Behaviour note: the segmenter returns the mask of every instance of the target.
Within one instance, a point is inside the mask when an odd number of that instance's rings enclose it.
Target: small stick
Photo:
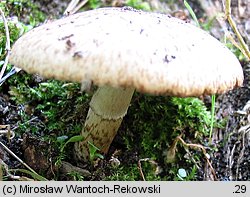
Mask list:
[[[146,181],[142,168],[141,164],[141,160],[139,158],[138,163],[138,168],[143,181]]]
[[[70,14],[74,14],[75,13],[89,1],[87,0],[85,0],[81,2],[78,4],[79,5],[75,7]]]
[[[246,44],[239,31],[237,28],[236,24],[232,18],[231,15],[231,0],[226,0],[225,5],[225,16],[236,35],[240,43],[241,47],[239,48],[246,57],[250,60],[250,53],[247,45]]]
[[[87,0],[81,1],[79,4],[79,0],[72,0],[69,4],[65,11],[64,10],[64,15],[67,16],[75,13],[89,1]]]
[[[39,174],[37,173],[29,166],[23,161],[14,153],[6,146],[0,141],[0,145],[10,154],[22,164],[33,173],[37,175]]]
[[[184,146],[191,147],[195,149],[197,148],[201,149],[209,166],[211,169],[214,176],[215,180],[217,180],[217,177],[213,167],[212,166],[212,165],[207,156],[205,148],[201,145],[199,144],[190,144],[185,142],[181,137],[182,136],[177,136],[177,138]]]
[[[161,169],[158,165],[158,163],[150,158],[146,158],[142,159],[139,159],[138,162],[138,168],[143,181],[146,181],[142,168],[141,163],[143,161],[145,162],[146,161],[156,166],[155,174],[159,174],[160,171],[161,173]]]
[[[76,6],[79,2],[79,0],[71,0],[71,1],[68,5],[66,9],[67,10],[65,10],[63,15],[68,16],[66,15],[70,15],[71,11],[75,8],[73,7],[77,7]]]

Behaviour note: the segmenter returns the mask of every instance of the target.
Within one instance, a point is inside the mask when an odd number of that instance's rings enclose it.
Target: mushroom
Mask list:
[[[213,94],[221,94],[241,85],[243,81],[243,74],[241,66],[237,59],[224,45],[204,31],[192,25],[168,15],[141,11],[128,7],[121,8],[101,8],[72,15],[40,26],[30,31],[17,40],[12,49],[10,62],[30,73],[37,73],[47,78],[79,82],[87,86],[94,84],[99,87],[92,97],[88,114],[81,135],[84,136],[84,140],[75,144],[77,159],[87,160],[89,156],[88,141],[98,147],[102,153],[107,153],[110,145],[118,130],[123,118],[126,114],[133,94],[135,90],[153,95],[167,95],[185,97]]]

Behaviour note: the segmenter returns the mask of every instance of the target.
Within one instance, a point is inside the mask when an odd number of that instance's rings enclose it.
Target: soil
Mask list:
[[[216,116],[218,119],[227,118],[227,123],[226,128],[215,130],[213,137],[213,142],[218,145],[219,149],[212,157],[213,165],[216,170],[217,175],[220,180],[245,180],[243,181],[250,180],[250,140],[249,125],[250,121],[249,116],[249,102],[248,104],[250,93],[250,77],[249,64],[243,65],[245,78],[243,86],[226,94],[218,96],[217,101],[217,111]]]
[[[213,140],[213,144],[218,149],[210,155],[212,164],[218,180],[250,180],[250,134],[249,130],[250,126],[250,103],[248,103],[250,96],[250,73],[249,64],[242,60],[245,78],[243,86],[222,95],[218,95],[216,99],[216,119],[227,119],[226,128],[214,129]],[[42,141],[27,134],[15,137],[9,142],[6,137],[0,137],[1,142],[7,145],[18,157],[22,159],[36,170],[47,173],[47,177],[53,177],[53,173],[55,169],[51,170],[51,159],[56,150],[51,150],[47,148],[49,146],[48,142]],[[3,90],[0,94],[0,125],[2,130],[5,125],[10,125],[13,131],[18,127],[18,123],[21,119],[20,113],[22,106],[18,105],[11,101],[7,86],[3,84]],[[67,5],[66,1],[38,1],[34,0],[44,13],[51,17],[60,16]],[[0,158],[8,167],[13,169],[22,168],[22,164],[9,154],[0,145]],[[239,9],[239,5],[233,1],[233,12],[243,34],[247,36],[249,31],[249,21],[235,10]],[[67,174],[72,168],[85,176],[90,176],[89,171],[72,166],[68,163],[64,163],[59,171]],[[136,152],[127,152],[122,162],[129,162],[132,160],[138,160]],[[198,16],[202,18],[205,12],[196,1],[190,1],[193,8],[198,11]],[[199,180],[215,180],[215,178],[209,175],[205,167],[203,174],[200,175]],[[92,174],[90,179],[97,180],[103,178],[99,173],[97,177]],[[115,144],[119,144],[119,135],[110,150],[116,150]],[[210,105],[210,96],[204,99],[208,107]],[[44,152],[44,157],[40,157],[36,152]],[[41,122],[43,120],[33,120],[34,124]],[[250,15],[250,10],[245,9],[248,15]],[[66,178],[62,175],[61,179],[65,181]]]

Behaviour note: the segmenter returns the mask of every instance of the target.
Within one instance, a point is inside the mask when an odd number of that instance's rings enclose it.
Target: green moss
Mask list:
[[[226,43],[226,45],[236,56],[238,60],[239,58],[239,61],[243,61],[247,62],[247,60],[246,56],[242,53],[240,49],[236,47],[233,43],[228,40]]]
[[[125,3],[125,5],[133,7],[133,8],[142,10],[149,11],[151,10],[151,8],[148,2],[141,0],[127,0]]]
[[[103,179],[106,181],[138,181],[143,180],[139,170],[137,164],[131,164],[126,166],[114,167],[109,169],[111,173]],[[155,176],[155,171],[154,166],[153,166],[148,163],[143,163],[142,166],[142,172],[145,178],[145,180],[150,181],[162,180],[160,179],[162,178],[156,175]]]
[[[6,40],[6,36],[4,24],[2,20],[0,20],[0,60],[3,60],[5,55]],[[10,21],[8,23],[9,32],[10,36],[10,40],[11,44],[20,36],[21,31],[20,27],[15,23]]]
[[[46,15],[42,12],[40,11],[38,6],[31,0],[10,0],[8,1],[2,1],[0,4],[4,11],[6,16],[10,15],[11,16],[16,16],[20,19],[23,19],[24,15],[26,20],[27,18],[28,20],[30,25],[34,26],[35,25],[39,23],[44,21],[46,19]]]
[[[128,113],[123,122],[120,133],[123,137],[123,141],[127,151],[134,151],[138,152],[138,159],[145,158],[150,158],[156,161],[163,170],[160,176],[162,180],[172,180],[176,177],[176,173],[179,168],[185,168],[189,172],[193,167],[194,163],[188,158],[183,158],[187,150],[180,144],[177,145],[177,150],[174,163],[166,163],[166,153],[177,136],[181,134],[184,140],[192,143],[203,144],[209,132],[209,127],[211,123],[211,114],[200,99],[196,98],[186,98],[166,97],[156,96],[158,97],[136,94],[133,99],[131,107],[129,109]],[[191,151],[190,153],[196,155],[195,160],[199,161],[202,160],[203,155],[199,150]],[[158,179],[159,176],[150,177],[154,180]],[[147,167],[144,172],[146,175],[152,171],[147,172]],[[128,169],[127,173],[125,171],[125,175],[131,171],[131,169]],[[126,170],[126,163],[122,168]],[[134,163],[138,163],[135,160]]]
[[[24,0],[11,0],[7,1],[2,1],[0,2],[0,6],[4,13],[8,25],[10,40],[10,44],[12,45],[22,34],[26,32],[39,22],[44,21],[45,19],[45,15],[41,12],[40,12],[38,8],[32,1]],[[6,34],[3,20],[0,20],[0,70],[4,62],[4,61],[6,54],[5,47],[6,49]],[[25,15],[29,16],[29,21],[28,25],[24,25],[20,20],[24,19],[21,17],[27,16]],[[8,63],[6,73],[10,70],[12,66]],[[11,17],[14,16],[16,17]]]
[[[128,148],[133,144],[138,144],[140,150],[145,157],[158,158],[162,156],[162,152],[167,149],[174,138],[182,133],[191,138],[198,139],[208,135],[209,127],[211,119],[211,114],[206,108],[202,101],[197,98],[156,97],[139,95],[137,94],[134,99],[134,103],[130,108],[124,123],[127,125],[127,133],[132,137],[124,137]]]
[[[89,0],[88,3],[88,4],[91,9],[94,9],[98,8],[102,5],[102,1],[98,0]]]
[[[80,132],[82,124],[83,124],[82,120],[85,116],[86,112],[85,111],[88,105],[87,103],[89,99],[88,95],[80,92],[80,85],[75,83],[64,83],[59,81],[53,80],[48,80],[48,81],[39,83],[35,82],[31,75],[25,74],[18,76],[12,77],[10,81],[10,89],[11,99],[16,103],[23,106],[24,109],[22,110],[23,124],[29,119],[35,116],[39,116],[39,119],[43,120],[43,134],[55,133],[59,135],[62,135],[71,133],[72,135]],[[21,132],[25,132],[27,128],[25,126]]]

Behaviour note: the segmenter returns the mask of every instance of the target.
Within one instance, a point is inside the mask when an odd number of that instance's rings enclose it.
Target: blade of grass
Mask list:
[[[65,148],[68,143],[72,143],[81,141],[85,138],[82,136],[79,135],[71,137],[68,141],[67,139],[66,143],[61,147],[60,151],[63,152]]]
[[[212,95],[211,100],[212,98],[211,105],[211,122],[210,126],[209,139],[209,144],[213,143],[212,142],[212,136],[214,124],[215,110],[215,95]]]
[[[48,181],[48,179],[47,179],[42,176],[38,174],[25,169],[12,169],[8,171],[18,172],[16,171],[18,171],[29,175],[33,177],[32,178],[38,181]]]
[[[212,136],[214,125],[215,109],[215,95],[212,95],[211,100],[212,98],[211,105],[211,123],[210,125],[209,140],[210,145],[212,141]],[[197,18],[192,8],[186,0],[184,0],[184,4],[187,9],[198,27],[201,27]]]
[[[187,9],[195,22],[198,27],[200,27],[200,25],[195,13],[194,12],[190,5],[189,4],[186,0],[184,0],[184,4]]]

